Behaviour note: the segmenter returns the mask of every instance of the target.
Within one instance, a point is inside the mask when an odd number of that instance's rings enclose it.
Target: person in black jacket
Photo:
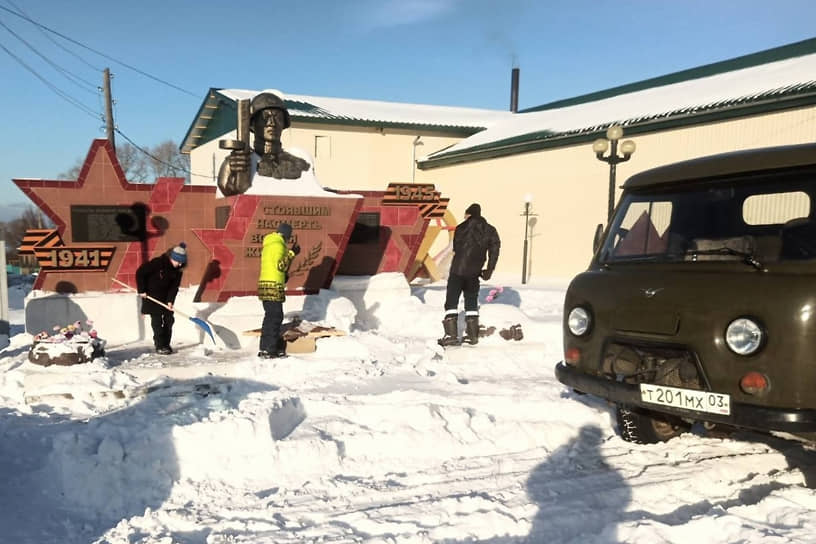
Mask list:
[[[465,210],[465,220],[455,228],[453,247],[454,254],[448,279],[445,306],[445,317],[443,321],[444,337],[438,341],[441,346],[458,345],[458,313],[457,309],[460,295],[464,294],[466,332],[463,340],[471,344],[478,344],[479,328],[478,294],[479,288],[479,277],[487,281],[494,271],[500,251],[500,240],[496,229],[481,216],[481,206],[475,202]],[[488,265],[483,269],[486,259]]]
[[[181,281],[183,269],[187,261],[186,244],[182,242],[169,251],[141,265],[136,272],[137,291],[142,298],[141,314],[150,315],[154,344],[157,354],[171,354],[172,350],[170,346],[174,316],[172,309]],[[165,307],[147,298],[148,296],[167,305]]]

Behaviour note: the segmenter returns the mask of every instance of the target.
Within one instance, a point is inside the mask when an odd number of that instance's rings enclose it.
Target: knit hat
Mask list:
[[[281,223],[277,228],[277,233],[281,234],[281,235],[285,241],[288,241],[291,236],[292,232],[292,228],[290,224],[286,223]]]
[[[481,208],[479,204],[477,203],[473,203],[466,209],[465,214],[468,215],[475,217],[480,217],[481,215]]]
[[[182,264],[185,264],[187,260],[186,244],[185,242],[181,242],[171,250],[170,254],[170,258]]]

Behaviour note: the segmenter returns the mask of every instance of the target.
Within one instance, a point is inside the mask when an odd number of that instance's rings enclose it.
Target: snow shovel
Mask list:
[[[175,308],[172,308],[166,304],[146,294],[145,298],[167,309],[168,310],[188,319],[209,335],[214,344],[216,343],[214,337],[211,326],[207,322],[202,319],[188,315]],[[136,293],[136,289],[119,280],[112,278],[112,281]]]

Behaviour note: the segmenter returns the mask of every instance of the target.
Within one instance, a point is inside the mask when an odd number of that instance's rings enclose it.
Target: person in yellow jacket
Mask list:
[[[292,234],[292,227],[287,223],[281,223],[275,232],[267,234],[263,239],[262,244],[261,263],[258,284],[258,297],[262,301],[264,312],[258,356],[262,358],[273,358],[285,355],[285,349],[280,337],[280,331],[283,318],[283,303],[285,299],[286,282],[288,278],[288,270],[292,260],[300,251],[299,245],[294,244],[290,250],[287,246]]]

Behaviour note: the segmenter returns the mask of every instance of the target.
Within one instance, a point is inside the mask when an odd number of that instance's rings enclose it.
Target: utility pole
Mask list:
[[[107,138],[111,145],[115,154],[114,125],[111,93],[110,78],[110,72],[109,68],[105,68],[103,72],[103,88],[105,104],[105,113]]]

